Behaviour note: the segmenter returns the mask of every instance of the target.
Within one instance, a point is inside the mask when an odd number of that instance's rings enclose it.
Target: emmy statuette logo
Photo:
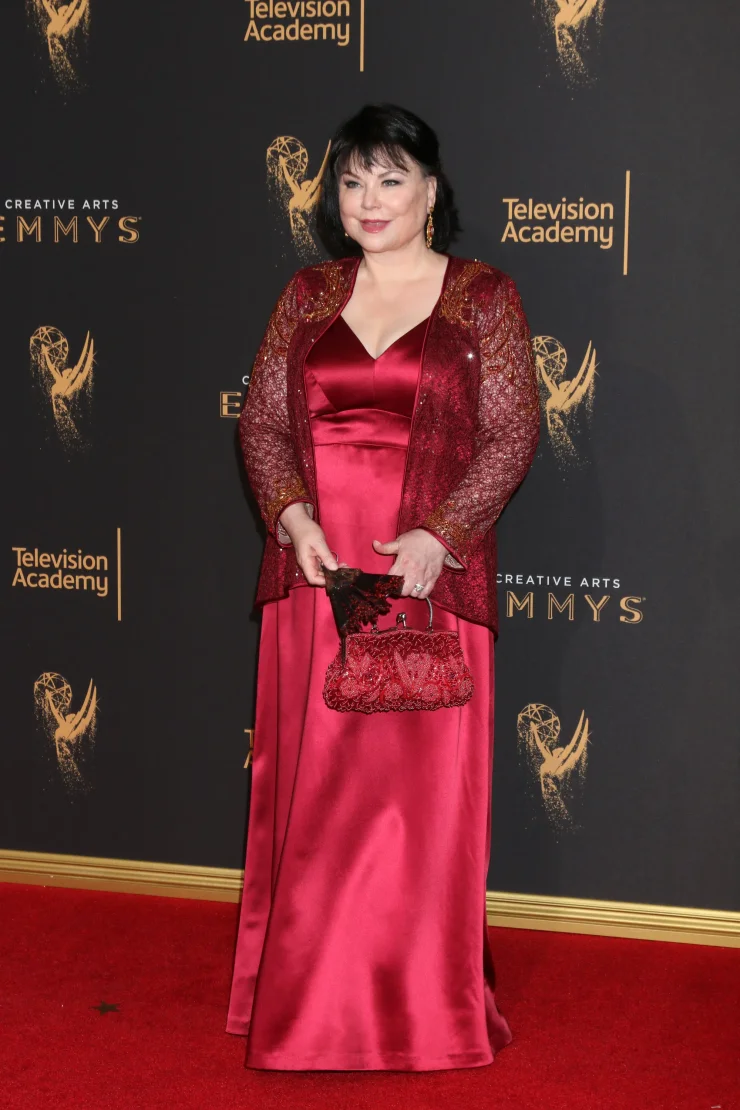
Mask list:
[[[43,672],[34,684],[34,699],[37,717],[42,725],[53,748],[58,768],[65,786],[70,791],[87,792],[91,786],[82,773],[82,765],[94,746],[97,723],[97,691],[91,679],[81,706],[76,712],[72,707],[73,697],[71,686],[62,675],[52,672]]]
[[[90,22],[90,0],[72,0],[68,3],[60,3],[56,0],[25,0],[29,18],[46,42],[52,73],[59,85],[69,88],[82,84],[76,68],[81,45],[88,39]]]
[[[249,746],[246,759],[244,765],[244,769],[248,769],[251,764],[253,767],[254,747],[254,728],[250,728],[243,730],[249,739]]]
[[[567,743],[560,742],[561,720],[549,706],[530,702],[517,716],[517,730],[519,745],[527,760],[534,779],[538,783],[542,800],[547,816],[553,824],[562,827],[574,827],[571,811],[575,781],[579,781],[580,787],[584,785],[587,766],[588,747],[590,740],[588,719],[583,710],[571,740]]]
[[[82,400],[90,401],[93,381],[94,343],[88,331],[80,355],[75,364],[70,364],[68,340],[58,328],[45,326],[37,328],[30,340],[31,368],[51,404],[54,420],[59,437],[66,449],[71,451],[86,446],[80,427]]]
[[[321,184],[330,148],[328,143],[319,171],[314,177],[307,177],[308,165],[308,153],[302,142],[293,136],[279,136],[269,146],[266,153],[266,162],[268,185],[274,197],[287,215],[296,252],[304,262],[314,261],[321,256],[312,232],[313,213],[319,199]]]
[[[605,0],[535,0],[536,3],[555,37],[555,44],[560,65],[567,80],[571,85],[588,80],[589,74],[584,55],[601,26],[604,12]]]
[[[586,420],[590,420],[593,408],[597,364],[595,351],[590,340],[578,370],[573,377],[567,377],[568,356],[565,348],[561,342],[552,336],[541,335],[532,337],[532,346],[540,390],[542,404],[545,412],[549,439],[557,460],[562,466],[578,462],[578,451],[574,443],[574,437],[583,413]]]

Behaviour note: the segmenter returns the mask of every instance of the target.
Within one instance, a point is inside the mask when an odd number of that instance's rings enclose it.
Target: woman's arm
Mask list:
[[[285,508],[295,502],[305,502],[308,514],[313,518],[314,508],[300,472],[290,432],[287,397],[287,356],[289,344],[299,322],[298,299],[298,278],[296,274],[284,289],[272,314],[255,360],[245,403],[239,421],[239,434],[247,474],[267,529],[282,547],[291,544],[290,537],[278,519]]]
[[[458,570],[466,570],[469,557],[496,520],[532,464],[539,438],[540,420],[537,381],[528,325],[515,284],[505,277],[489,300],[478,304],[474,320],[480,350],[481,368],[477,429],[474,456],[462,479],[446,498],[420,525],[440,540],[448,550],[444,564]]]
[[[239,421],[240,438],[247,474],[268,530],[281,546],[294,546],[296,559],[308,583],[315,586],[325,585],[325,579],[319,568],[323,564],[334,570],[338,565],[327,545],[323,530],[313,520],[315,507],[310,498],[301,475],[290,431],[287,391],[287,356],[290,343],[299,321],[297,274],[284,289],[272,314],[264,337],[256,357],[245,403]]]

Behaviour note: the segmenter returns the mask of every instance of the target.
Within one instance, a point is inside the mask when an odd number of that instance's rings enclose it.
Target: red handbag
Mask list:
[[[366,631],[357,629],[358,620],[354,621],[355,632],[340,625],[340,648],[327,669],[323,695],[328,707],[337,711],[374,712],[413,710],[431,710],[464,705],[474,692],[473,678],[466,664],[457,632],[450,630],[434,630],[432,605],[428,598],[429,624],[425,630],[407,629],[405,613],[398,613],[395,626],[380,630],[377,625],[377,611],[387,612],[390,606],[384,607],[375,600],[368,606],[366,593],[362,600],[369,610],[358,619],[360,623],[372,622],[372,630]],[[325,571],[329,596],[337,573]],[[385,584],[399,576],[373,576]],[[393,596],[398,587],[391,585],[385,596]],[[380,591],[379,583],[374,583],[373,595],[376,599]],[[371,577],[354,569],[356,588],[358,576]],[[344,573],[354,568],[340,568]]]

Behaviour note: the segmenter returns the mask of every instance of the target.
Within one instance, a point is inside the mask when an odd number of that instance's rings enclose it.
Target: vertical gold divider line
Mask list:
[[[360,0],[360,72],[364,72],[364,43],[365,21],[365,0]]]
[[[630,205],[630,195],[631,173],[627,169],[625,181],[625,212],[624,235],[623,272],[624,277],[628,274],[629,229]]]
[[[117,526],[117,619],[120,623],[122,619],[122,581],[121,558],[121,551],[122,547],[121,538],[121,528]]]

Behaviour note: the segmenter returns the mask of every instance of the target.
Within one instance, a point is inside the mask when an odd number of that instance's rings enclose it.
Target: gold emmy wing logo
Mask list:
[[[324,173],[330,148],[328,143],[319,172],[312,179],[306,176],[308,168],[308,153],[302,142],[293,136],[279,136],[269,146],[266,153],[266,161],[268,185],[281,206],[286,210],[296,251],[303,261],[309,262],[319,257],[320,253],[311,230],[312,215],[319,198],[322,178]]]
[[[86,790],[90,788],[82,773],[80,766],[94,744],[97,721],[97,691],[91,679],[80,710],[72,711],[73,696],[71,686],[62,675],[52,672],[45,672],[34,682],[34,699],[37,715],[54,747],[58,767],[66,787],[71,790]]]
[[[39,32],[46,40],[52,73],[60,85],[69,87],[81,83],[75,67],[77,54],[83,41],[88,38],[90,21],[90,9],[89,0],[72,0],[68,3],[59,3],[55,0],[26,0],[27,9]]]
[[[94,343],[88,331],[79,358],[73,365],[69,365],[69,344],[63,333],[55,327],[42,326],[35,330],[30,340],[31,367],[51,403],[54,418],[58,434],[66,448],[73,449],[84,446],[84,440],[78,428],[82,398],[90,401],[93,382]]]
[[[517,720],[517,730],[520,747],[524,750],[534,777],[538,781],[544,806],[549,819],[556,825],[571,826],[573,822],[569,808],[572,798],[574,782],[576,775],[581,786],[585,783],[589,739],[589,721],[582,710],[575,732],[568,744],[559,743],[561,728],[560,719],[548,705],[530,702],[519,714]]]
[[[533,337],[532,346],[550,442],[558,462],[563,465],[578,462],[578,452],[573,440],[578,425],[580,410],[585,410],[586,420],[591,418],[593,406],[597,363],[595,350],[590,341],[577,372],[573,378],[567,377],[568,355],[562,343],[552,336],[541,335]]]
[[[588,72],[583,56],[590,35],[594,29],[599,30],[603,19],[605,0],[536,0],[555,37],[555,43],[560,64],[566,77],[571,84],[588,79]]]

